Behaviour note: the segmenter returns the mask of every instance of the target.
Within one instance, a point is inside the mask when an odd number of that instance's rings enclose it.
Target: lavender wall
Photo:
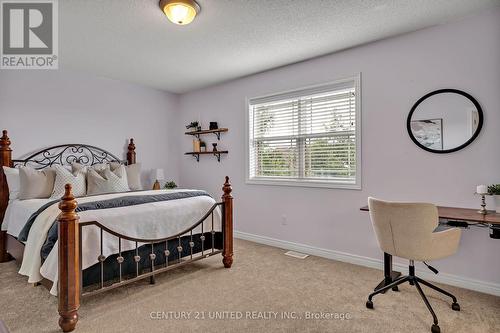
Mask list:
[[[497,146],[500,140],[500,11],[496,10],[457,22],[427,29],[251,76],[183,95],[180,99],[180,124],[185,124],[200,117],[205,126],[210,121],[218,121],[220,125],[231,129],[221,140],[221,146],[230,152],[219,165],[214,158],[203,156],[199,163],[188,157],[180,157],[180,177],[182,186],[209,189],[213,195],[219,196],[224,174],[230,176],[234,187],[235,205],[235,229],[244,232],[374,258],[382,258],[367,213],[360,212],[359,207],[366,204],[367,196],[396,200],[428,201],[443,205],[470,207],[478,207],[479,199],[473,195],[476,184],[500,182],[500,153]],[[245,184],[245,118],[245,98],[326,82],[358,73],[362,72],[362,191],[251,185]],[[431,154],[416,147],[406,133],[406,117],[413,103],[426,92],[447,87],[465,90],[477,98],[484,110],[486,123],[481,134],[474,143],[462,151],[447,155]],[[465,278],[488,282],[500,286],[499,241],[490,239],[486,229],[472,229],[464,232],[459,253],[435,264],[443,272]],[[185,151],[191,149],[191,140],[185,136],[179,143]],[[183,128],[178,125],[177,136],[182,137]],[[284,215],[289,223],[285,226],[281,224]],[[215,137],[207,137],[210,143],[215,141]]]
[[[369,195],[387,199],[428,201],[444,205],[477,207],[480,201],[472,194],[477,184],[500,182],[500,154],[496,146],[500,140],[500,62],[500,11],[496,10],[450,24],[435,27],[244,78],[179,96],[127,83],[65,71],[0,71],[0,127],[9,129],[15,157],[43,146],[72,142],[83,142],[100,146],[117,154],[124,152],[127,138],[133,136],[137,142],[138,159],[147,171],[152,168],[164,167],[167,178],[179,181],[181,186],[207,189],[215,196],[220,196],[223,176],[231,175],[235,198],[235,228],[240,231],[371,258],[382,258],[367,215],[359,211]],[[245,97],[252,97],[334,80],[362,72],[362,191],[254,185],[245,185],[245,118]],[[432,90],[446,87],[461,89],[474,95],[483,107],[486,122],[481,134],[474,143],[462,151],[448,155],[433,155],[417,148],[407,136],[405,124],[407,114],[412,105],[419,97]],[[500,288],[499,241],[490,239],[486,230],[471,229],[463,233],[462,243],[458,254],[435,264],[443,272],[468,279],[480,280]],[[199,163],[181,153],[191,149],[191,139],[183,134],[184,124],[200,118],[205,126],[211,120],[231,129],[220,141],[220,147],[231,151],[219,164],[213,157],[203,156]],[[217,142],[214,137],[208,136],[208,143]],[[285,217],[287,225],[281,224]]]
[[[148,173],[151,168],[164,168],[168,179],[178,179],[177,146],[173,133],[177,116],[178,96],[164,92],[128,83],[73,72],[57,71],[9,71],[5,70],[0,72],[0,129],[8,129],[13,144],[14,158],[45,146],[67,143],[85,143],[98,146],[118,155],[125,153],[127,139],[132,137],[136,140],[138,162],[143,164],[143,184],[150,187]]]

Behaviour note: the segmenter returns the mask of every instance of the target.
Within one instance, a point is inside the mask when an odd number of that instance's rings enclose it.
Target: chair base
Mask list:
[[[366,308],[373,309],[374,307],[372,299],[376,294],[384,293],[390,289],[397,291],[397,286],[408,281],[410,285],[415,286],[421,297],[427,307],[433,318],[433,324],[431,327],[431,333],[440,333],[440,328],[438,325],[438,319],[434,311],[427,298],[423,292],[420,284],[424,285],[449,297],[452,298],[452,303],[451,308],[455,311],[460,311],[460,307],[455,296],[448,292],[414,275],[414,266],[410,265],[409,275],[400,277],[391,283],[383,287],[376,290],[370,294],[366,303]]]

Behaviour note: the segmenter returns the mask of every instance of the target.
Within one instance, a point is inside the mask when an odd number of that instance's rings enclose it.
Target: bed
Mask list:
[[[116,193],[103,193],[75,198],[71,184],[65,184],[62,199],[9,200],[9,189],[5,172],[0,167],[0,263],[15,259],[21,264],[19,273],[28,276],[28,282],[47,286],[51,293],[58,296],[59,325],[64,332],[74,331],[77,323],[81,297],[97,294],[144,279],[154,284],[155,275],[221,253],[224,267],[230,268],[233,261],[232,189],[227,176],[223,188],[222,200],[218,203],[204,191],[188,189],[184,190],[141,190]],[[13,159],[10,139],[5,129],[0,140],[0,165],[8,167],[29,166],[38,170],[52,167],[56,165],[66,166],[74,162],[89,166],[108,163],[117,163],[129,166],[136,163],[136,147],[132,138],[128,144],[125,162],[102,148],[81,144],[70,144],[54,146],[38,151],[23,159]]]

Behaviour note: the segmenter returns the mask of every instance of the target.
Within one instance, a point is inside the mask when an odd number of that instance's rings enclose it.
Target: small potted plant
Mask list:
[[[173,189],[177,187],[176,183],[173,181],[169,181],[165,183],[164,188],[167,189]]]
[[[488,194],[493,196],[495,204],[496,212],[499,213],[500,213],[500,184],[493,184],[489,186],[488,187]]]
[[[194,121],[190,123],[191,124],[186,125],[186,129],[188,129],[188,130],[192,128],[196,129],[200,128],[201,130],[201,128],[198,121]]]

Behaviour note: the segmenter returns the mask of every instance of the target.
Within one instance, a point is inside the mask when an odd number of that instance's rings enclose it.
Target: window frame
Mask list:
[[[362,162],[361,117],[362,113],[361,94],[361,73],[358,74],[333,81],[274,93],[260,96],[250,97],[246,97],[245,118],[245,183],[253,185],[297,186],[301,187],[345,189],[362,190]],[[299,179],[287,179],[268,177],[250,177],[250,140],[249,136],[250,132],[250,101],[263,98],[271,98],[278,95],[303,93],[307,90],[329,86],[340,85],[348,82],[354,82],[355,92],[356,90],[355,101],[356,105],[355,114],[356,122],[355,126],[356,148],[356,175],[354,184],[343,184],[339,181],[319,179],[319,180],[303,178]]]

